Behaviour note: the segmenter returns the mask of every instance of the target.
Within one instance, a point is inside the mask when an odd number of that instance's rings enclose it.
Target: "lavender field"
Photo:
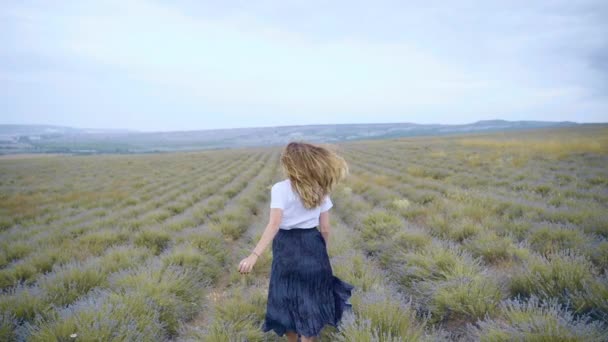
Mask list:
[[[335,144],[349,164],[351,173],[332,195],[332,230],[328,247],[335,275],[354,285],[353,314],[345,316],[341,330],[326,326],[321,341],[608,341],[608,126],[594,126],[503,133],[361,141]],[[272,255],[269,248],[262,254],[250,275],[240,275],[236,264],[253,249],[268,221],[270,186],[283,178],[279,166],[280,147],[262,147],[158,154],[26,157],[0,159],[0,341],[283,341],[272,333],[261,333]]]

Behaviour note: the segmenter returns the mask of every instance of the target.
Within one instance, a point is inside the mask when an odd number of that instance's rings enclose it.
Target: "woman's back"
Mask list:
[[[310,209],[305,208],[299,196],[292,188],[290,179],[286,179],[276,183],[272,187],[270,208],[279,208],[283,210],[283,215],[279,228],[287,230],[294,229],[313,228],[318,226],[320,213],[329,210],[333,205],[330,197],[327,194],[320,205],[314,208]]]

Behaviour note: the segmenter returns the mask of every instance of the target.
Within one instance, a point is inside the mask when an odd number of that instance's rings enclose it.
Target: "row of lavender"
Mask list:
[[[243,150],[238,152],[187,154],[179,156],[145,156],[108,158],[105,164],[99,164],[99,157],[47,160],[52,165],[37,171],[25,167],[21,172],[48,172],[49,168],[64,169],[73,186],[64,184],[55,191],[65,191],[56,197],[66,198],[66,202],[42,203],[56,211],[66,209],[66,215],[50,215],[47,211],[30,218],[15,211],[12,219],[16,224],[2,231],[3,251],[6,261],[1,270],[4,290],[0,298],[2,314],[2,340],[60,340],[78,336],[83,339],[110,340],[164,340],[176,335],[181,324],[199,313],[202,308],[199,304],[207,286],[216,281],[225,265],[226,247],[250,212],[257,210],[264,198],[260,195],[269,180],[263,177],[267,162],[277,158],[277,152],[265,150]],[[98,199],[83,202],[81,196],[66,196],[71,193],[102,192],[108,187],[129,195],[105,202],[102,193]],[[106,187],[92,186],[91,169],[79,167],[88,162],[97,164],[104,181],[110,178],[117,181],[106,183]],[[223,210],[224,204],[238,203],[237,208]],[[58,182],[65,181],[59,175]],[[8,168],[15,165],[1,165]]]
[[[602,339],[605,335],[608,300],[606,223],[606,184],[599,181],[606,178],[605,168],[598,168],[606,158],[605,154],[571,153],[554,159],[545,155],[529,156],[526,162],[493,169],[490,163],[462,164],[462,159],[475,155],[482,159],[487,154],[495,155],[495,151],[462,146],[446,138],[423,141],[414,140],[349,144],[344,146],[344,152],[351,165],[352,175],[343,189],[337,192],[337,203],[348,225],[359,232],[358,246],[381,265],[399,285],[401,292],[412,297],[419,316],[428,318],[432,327],[447,330],[453,339],[514,340],[543,336],[550,339],[568,338],[586,340]],[[551,182],[568,169],[573,178],[586,186],[564,185],[563,189]],[[548,193],[571,191],[562,201],[552,201],[542,186],[549,188]],[[509,151],[500,151],[503,158],[510,159]],[[520,177],[529,173],[530,179]],[[541,168],[546,175],[538,175]]]

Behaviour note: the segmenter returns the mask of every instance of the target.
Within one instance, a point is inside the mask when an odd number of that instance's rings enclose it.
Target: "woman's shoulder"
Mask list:
[[[273,186],[282,186],[288,184],[289,184],[290,180],[289,179],[285,179],[280,181],[279,181],[273,184]]]
[[[279,181],[273,184],[272,187],[273,189],[277,189],[279,188],[283,189],[287,188],[287,185],[289,185],[289,179],[284,179],[286,180]]]

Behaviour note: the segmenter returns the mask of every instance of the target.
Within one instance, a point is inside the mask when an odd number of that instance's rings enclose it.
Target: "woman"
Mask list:
[[[351,296],[354,286],[334,276],[330,263],[327,248],[330,229],[329,210],[333,205],[329,195],[339,181],[343,180],[348,173],[348,167],[344,159],[328,149],[312,144],[300,142],[291,142],[284,148],[280,160],[285,179],[274,184],[271,189],[270,212],[269,222],[258,243],[250,255],[240,262],[238,271],[244,274],[249,273],[260,255],[271,241],[273,258],[268,293],[268,299],[263,331],[273,330],[280,336],[287,334],[289,342],[296,342],[299,334],[302,338],[302,342],[311,341],[317,336],[325,325],[329,324],[337,328],[344,311],[353,307],[347,301]]]

